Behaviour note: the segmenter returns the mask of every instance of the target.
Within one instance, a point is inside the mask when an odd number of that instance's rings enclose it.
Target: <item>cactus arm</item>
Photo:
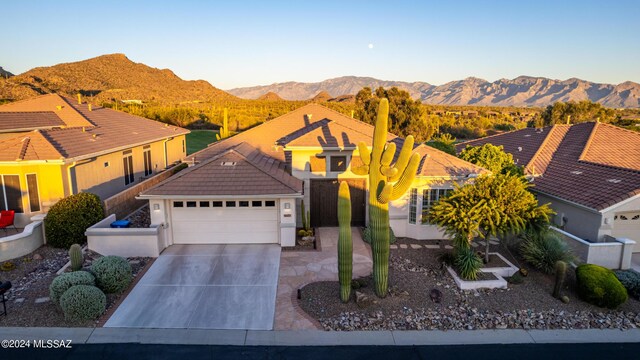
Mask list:
[[[413,154],[411,157],[407,166],[404,170],[398,182],[393,185],[393,190],[390,196],[390,200],[396,200],[403,196],[405,192],[409,189],[416,175],[417,170],[420,162],[420,156],[417,154]]]
[[[369,174],[369,166],[367,165],[362,165],[364,166],[355,167],[350,170],[354,173],[354,174],[363,176]]]
[[[399,170],[394,176],[390,176],[389,181],[391,182],[395,182],[399,180],[402,173],[399,169],[404,169],[408,164],[412,154],[413,150],[414,140],[413,136],[409,135],[405,140],[400,152],[398,159],[393,167]]]
[[[360,141],[357,146],[360,156],[364,164],[368,166],[370,164],[371,158],[371,154],[366,144],[367,143]]]
[[[390,184],[387,183],[382,190],[378,196],[378,201],[382,204],[387,204],[389,201],[393,191],[394,186]]]
[[[385,176],[388,172],[391,167],[390,166],[391,163],[395,154],[396,148],[395,144],[393,143],[388,143],[385,148],[385,149],[382,154],[382,157],[380,161],[381,166],[380,167],[380,173]]]

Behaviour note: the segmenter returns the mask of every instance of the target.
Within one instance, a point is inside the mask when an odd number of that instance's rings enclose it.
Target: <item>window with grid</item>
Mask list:
[[[125,185],[129,185],[129,184],[134,182],[135,178],[134,179],[133,162],[132,151],[131,150],[123,152],[123,161],[124,175]]]
[[[417,211],[417,189],[413,188],[410,192],[409,214],[409,223],[414,224],[416,223]]]
[[[426,220],[430,208],[433,204],[439,200],[448,196],[453,189],[423,189],[422,212],[422,225],[427,225],[431,224]]]

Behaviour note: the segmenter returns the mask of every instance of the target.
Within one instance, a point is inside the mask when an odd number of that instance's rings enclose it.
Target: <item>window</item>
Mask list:
[[[195,201],[187,201],[186,203],[186,207],[191,208],[195,208],[197,204],[197,202]]]
[[[199,205],[201,208],[204,207],[210,207],[210,203],[207,201],[200,201]]]
[[[221,207],[223,206],[223,202],[221,201],[213,201],[212,203],[212,207]]]
[[[151,155],[151,150],[149,145],[148,145],[143,148],[144,149],[143,153],[144,165],[144,172],[145,176],[150,176],[153,172],[152,168]]]
[[[346,156],[331,156],[330,159],[330,171],[334,172],[345,171],[346,171],[347,167],[347,160]]]
[[[234,201],[226,201],[226,207],[236,207],[236,202]]]
[[[423,189],[422,213],[422,224],[428,225],[429,223],[425,220],[428,213],[430,208],[433,204],[439,200],[448,196],[453,189]]]
[[[409,223],[414,224],[416,223],[417,211],[417,189],[413,188],[412,188],[410,192],[409,214]]]
[[[110,163],[108,162],[104,162],[104,167],[106,168],[110,166]]]
[[[185,153],[185,141],[183,138],[182,143],[182,152]]]
[[[262,207],[262,201],[252,201],[252,207]]]
[[[13,210],[17,213],[23,213],[24,211],[22,203],[22,191],[20,185],[20,180],[18,175],[2,175],[0,178],[0,210]]]
[[[275,207],[275,201],[265,201],[265,207]]]
[[[40,205],[39,192],[37,180],[37,174],[27,174],[26,177],[27,183],[27,187],[29,199],[30,211],[33,212],[37,212],[41,209]]]
[[[123,152],[123,161],[124,175],[125,185],[129,185],[129,184],[134,182],[133,159],[131,150],[130,150]]]
[[[184,203],[181,201],[174,201],[173,203],[173,207],[178,208],[180,208],[184,207]]]
[[[239,201],[239,207],[249,207],[249,201]]]

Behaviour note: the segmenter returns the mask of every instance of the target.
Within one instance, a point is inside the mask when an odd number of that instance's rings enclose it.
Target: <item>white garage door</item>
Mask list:
[[[261,243],[279,243],[277,200],[243,200],[209,201],[176,200],[171,202],[171,212],[174,244],[238,244]]]
[[[619,213],[615,215],[612,236],[617,237],[627,238],[636,241],[636,244],[634,248],[634,252],[640,252],[640,212],[628,212],[624,213]]]

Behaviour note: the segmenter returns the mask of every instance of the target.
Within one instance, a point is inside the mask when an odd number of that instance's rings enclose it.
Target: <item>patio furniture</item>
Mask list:
[[[0,229],[3,229],[5,232],[5,236],[7,233],[7,229],[10,225],[11,226],[17,231],[17,229],[14,224],[15,212],[14,210],[4,210],[0,211]]]
[[[8,281],[0,283],[0,294],[2,297],[1,301],[2,300],[4,311],[2,315],[7,315],[6,306],[6,301],[5,294],[10,288],[11,290],[12,285],[10,281]]]

